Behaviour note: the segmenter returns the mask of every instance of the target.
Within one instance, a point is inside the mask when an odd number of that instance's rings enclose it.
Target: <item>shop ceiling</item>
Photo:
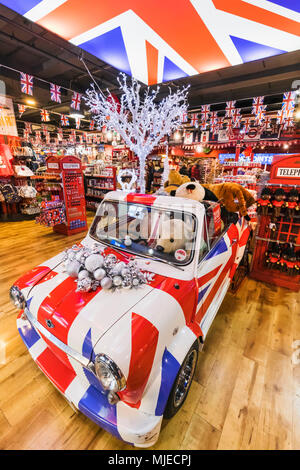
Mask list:
[[[6,6],[0,5],[0,63],[9,67],[13,68],[76,91],[83,92],[90,86],[91,79],[80,57],[83,57],[88,68],[94,77],[103,89],[108,88],[118,96],[119,91],[117,79],[119,70],[106,62],[49,31],[39,24],[35,23],[20,15]],[[190,108],[195,109],[202,104],[220,103],[232,99],[238,100],[261,95],[274,95],[274,101],[282,99],[279,95],[285,91],[291,90],[295,81],[300,79],[300,51],[298,50],[245,63],[218,69],[191,76],[167,81],[161,88],[161,97],[168,92],[168,86],[175,87],[190,83],[189,102]],[[62,94],[62,104],[50,102],[49,91],[49,84],[35,81],[34,96],[40,108],[45,108],[53,112],[70,114],[70,96]],[[19,76],[14,72],[5,68],[0,68],[0,79],[4,80],[7,88],[7,94],[14,97],[15,102],[24,103],[25,94],[21,94]],[[33,6],[39,2],[33,0],[27,1],[6,1],[1,3],[9,4],[17,10],[16,4],[23,5],[22,15],[29,3]],[[40,122],[39,110],[33,110],[28,111],[26,119],[32,122]],[[70,3],[56,0],[52,0],[51,4]],[[178,37],[185,34],[179,27],[177,33]],[[87,6],[86,2],[77,2]],[[204,48],[200,44],[199,51]],[[136,61],[140,59],[137,54]]]

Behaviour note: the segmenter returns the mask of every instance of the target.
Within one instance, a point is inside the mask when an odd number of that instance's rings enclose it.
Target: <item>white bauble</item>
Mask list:
[[[124,268],[123,268],[121,272],[121,276],[124,277],[128,276],[130,274],[130,270],[126,267]]]
[[[113,282],[114,286],[118,287],[122,285],[122,277],[120,276],[114,276],[113,278]]]
[[[112,274],[115,275],[119,275],[124,267],[126,266],[126,263],[121,261],[122,262],[119,262],[114,266]]]
[[[78,274],[78,280],[81,280],[85,278],[89,277],[89,272],[86,270],[81,270]]]
[[[104,269],[100,268],[96,269],[93,274],[95,279],[98,281],[100,281],[105,278],[106,274],[106,271]]]
[[[132,281],[133,286],[135,286],[135,287],[139,285],[140,282],[139,281],[137,278],[134,278]]]
[[[131,246],[132,244],[132,238],[131,240],[130,236],[126,236],[124,242],[126,247],[127,246]]]
[[[93,273],[94,271],[103,266],[103,258],[101,255],[93,254],[89,256],[88,256],[85,261],[85,267],[88,271]]]
[[[102,279],[101,283],[101,287],[106,290],[110,289],[111,288],[113,283],[111,279],[107,277],[103,278],[105,279]]]
[[[76,278],[78,275],[79,271],[81,267],[81,265],[78,261],[74,260],[67,263],[66,270],[69,276]]]
[[[81,250],[77,252],[75,256],[75,259],[80,262],[83,254],[83,250]]]

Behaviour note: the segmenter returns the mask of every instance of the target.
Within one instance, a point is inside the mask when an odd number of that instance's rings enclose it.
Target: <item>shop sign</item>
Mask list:
[[[300,180],[300,168],[292,168],[282,167],[278,167],[277,170],[276,176],[280,177],[284,177],[299,178]]]
[[[18,137],[18,135],[14,111],[12,99],[8,98],[4,95],[0,95],[0,135],[4,135]]]

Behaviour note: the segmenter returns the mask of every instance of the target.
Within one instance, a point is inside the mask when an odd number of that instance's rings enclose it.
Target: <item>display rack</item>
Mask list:
[[[86,182],[85,184],[86,188],[86,192],[87,208],[92,210],[96,210],[99,204],[105,196],[107,192],[116,190],[116,168],[111,166],[105,168],[101,170],[100,174],[89,175],[85,175]]]
[[[295,212],[292,218],[288,216],[283,205],[276,219],[272,213],[272,209],[269,208],[267,213],[258,217],[258,224],[256,232],[255,245],[250,276],[254,279],[267,282],[296,291],[300,290],[300,276],[299,271],[283,270],[280,258],[282,261],[282,254],[276,263],[270,265],[267,258],[272,250],[278,245],[278,253],[282,252],[289,247],[293,249],[299,260],[300,244],[300,214]],[[275,158],[271,168],[270,181],[265,185],[270,191],[273,196],[277,188],[283,188],[286,197],[292,188],[300,189],[300,154],[287,157],[282,155]]]
[[[84,192],[83,172],[80,159],[73,156],[49,156],[46,161],[47,169],[47,174],[40,176],[42,187],[39,191],[43,197],[43,191],[49,192],[50,196],[43,199],[41,206],[41,215],[36,221],[44,225],[51,226],[55,232],[70,235],[87,230],[86,207]]]

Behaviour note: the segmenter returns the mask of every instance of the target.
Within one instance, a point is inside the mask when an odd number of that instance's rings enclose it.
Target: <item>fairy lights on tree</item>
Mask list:
[[[93,116],[98,128],[106,127],[119,133],[128,147],[138,156],[140,164],[140,189],[141,193],[145,193],[145,165],[147,157],[165,135],[169,135],[177,130],[181,124],[184,116],[187,111],[187,100],[188,86],[173,92],[169,88],[169,94],[162,99],[161,101],[157,102],[157,98],[160,88],[152,89],[146,88],[141,94],[141,85],[133,78],[130,86],[128,86],[125,74],[120,74],[119,80],[120,88],[123,92],[119,103],[108,90],[106,96],[101,90],[97,91],[94,85],[86,92],[85,100]]]

